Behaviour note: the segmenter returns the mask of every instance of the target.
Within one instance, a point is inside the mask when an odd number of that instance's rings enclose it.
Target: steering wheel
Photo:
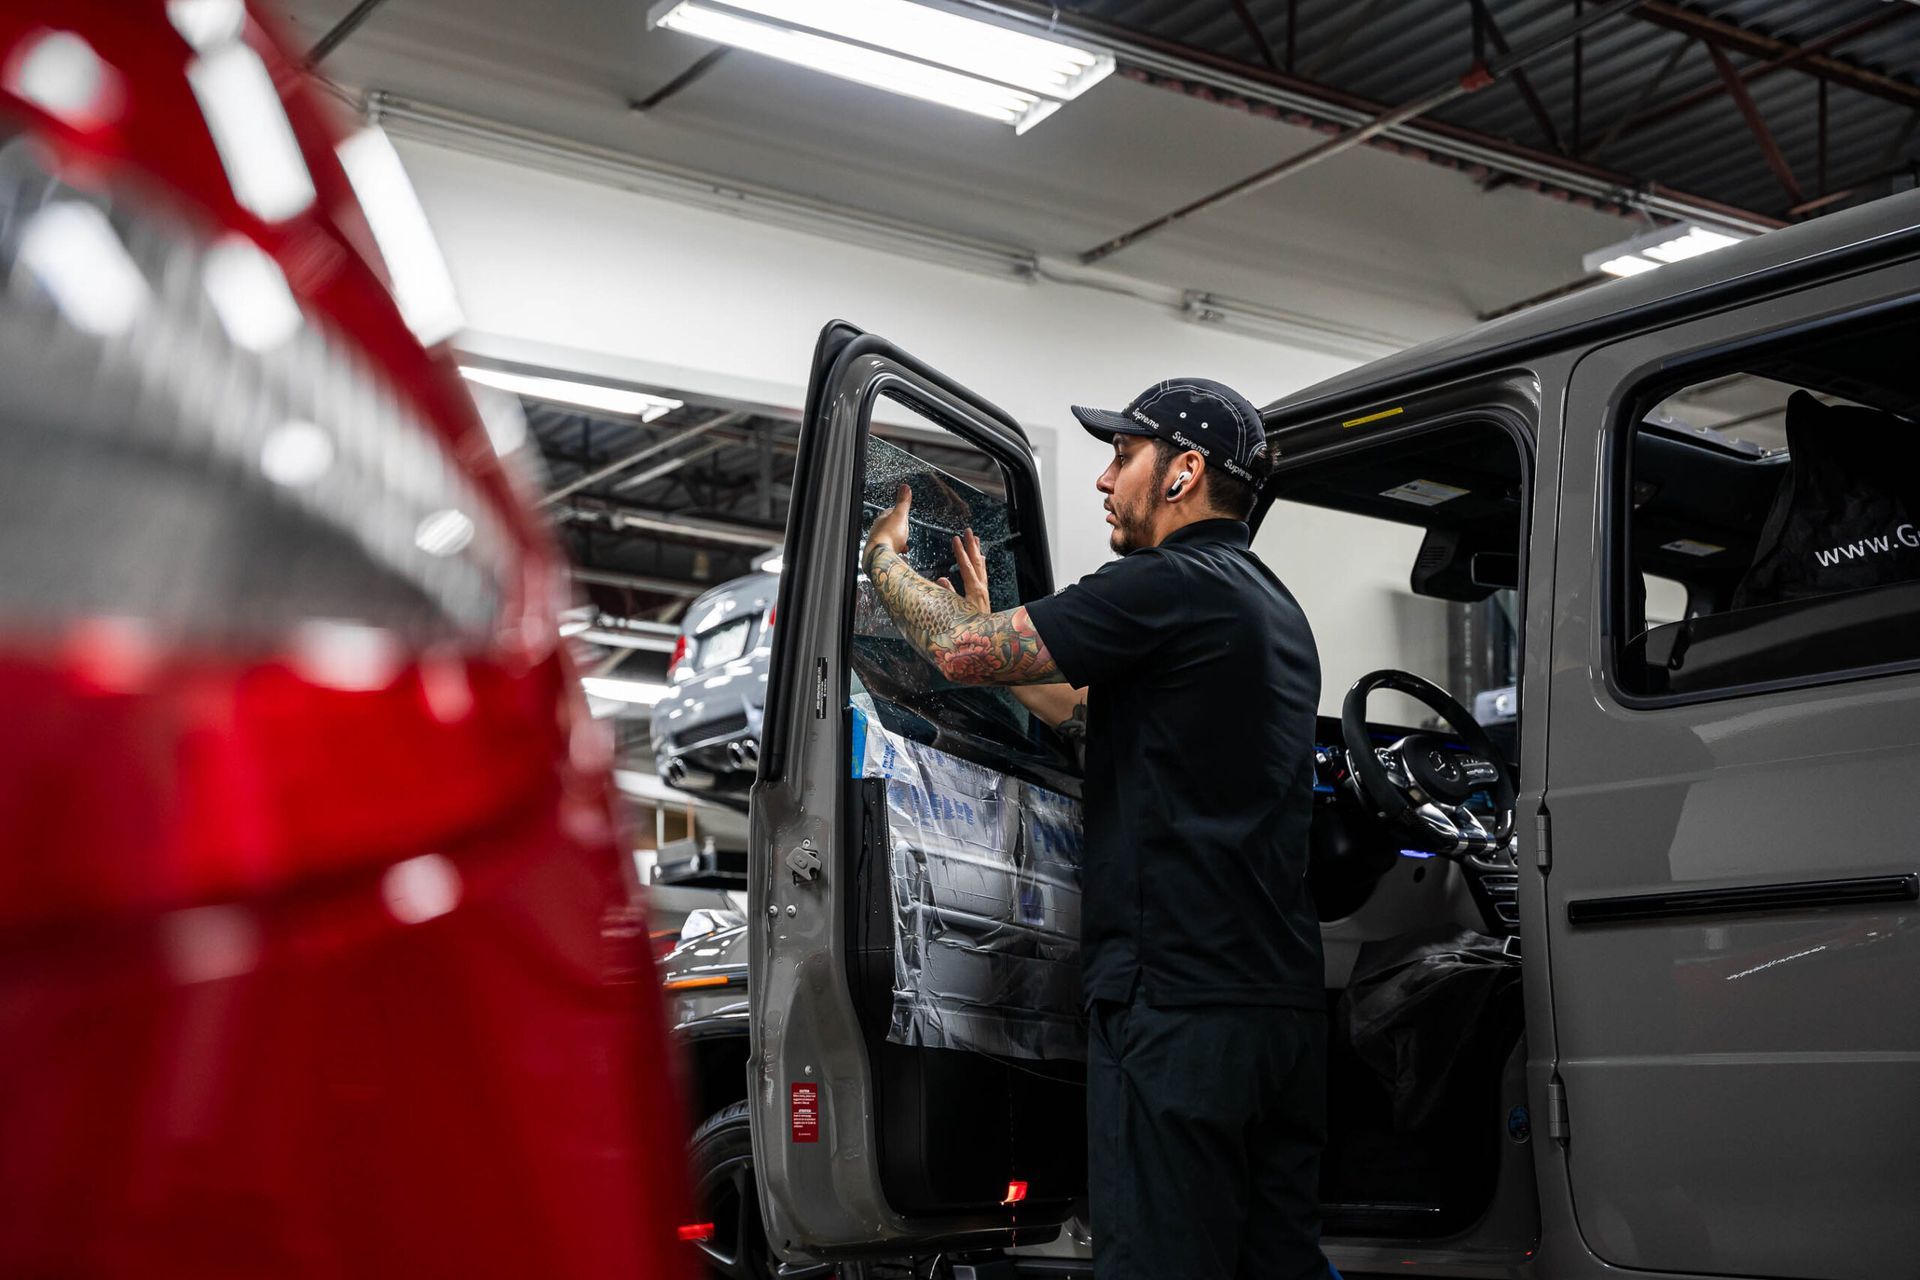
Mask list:
[[[1513,832],[1516,785],[1510,766],[1482,728],[1462,706],[1430,681],[1404,671],[1384,668],[1365,675],[1350,688],[1343,702],[1341,726],[1350,782],[1366,807],[1427,851],[1451,855],[1486,854],[1503,847]],[[1462,751],[1446,734],[1412,732],[1389,746],[1375,746],[1367,730],[1366,704],[1370,695],[1381,688],[1407,694],[1435,712],[1466,749]],[[1491,794],[1498,816],[1491,828],[1466,807],[1466,800],[1481,790]]]

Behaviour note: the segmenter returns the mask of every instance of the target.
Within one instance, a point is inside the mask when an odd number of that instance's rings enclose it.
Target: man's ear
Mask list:
[[[1171,502],[1180,502],[1190,499],[1200,490],[1206,466],[1205,457],[1196,450],[1189,450],[1174,457],[1168,469],[1168,491],[1162,494]],[[1189,478],[1179,486],[1177,494],[1170,491],[1183,473]]]

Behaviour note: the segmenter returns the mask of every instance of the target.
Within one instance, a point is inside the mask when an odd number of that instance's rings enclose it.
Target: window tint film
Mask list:
[[[893,732],[960,757],[1076,794],[1075,767],[1056,733],[1034,717],[1004,688],[958,685],[945,679],[903,636],[863,573],[858,573],[851,654],[853,705]],[[1018,532],[1010,526],[1004,474],[996,461],[955,437],[935,443],[898,434],[887,440],[876,434],[867,440],[862,486],[862,538],[874,519],[894,503],[901,484],[912,489],[911,535],[905,559],[917,572],[931,579],[947,578],[958,591],[963,586],[952,541],[970,529],[979,540],[986,563],[992,609],[1003,610],[1019,605]]]
[[[1889,317],[1818,331],[1694,374],[1684,385],[1649,386],[1637,401],[1623,494],[1626,563],[1616,572],[1616,673],[1626,693],[1654,697],[1730,693],[1896,667],[1920,660],[1920,440],[1920,375],[1911,356],[1920,337],[1920,315],[1910,308]]]

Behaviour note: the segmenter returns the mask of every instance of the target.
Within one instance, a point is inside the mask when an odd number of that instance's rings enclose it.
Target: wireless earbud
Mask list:
[[[1185,486],[1192,478],[1192,471],[1184,470],[1176,478],[1166,493],[1166,498],[1170,500],[1176,498]]]

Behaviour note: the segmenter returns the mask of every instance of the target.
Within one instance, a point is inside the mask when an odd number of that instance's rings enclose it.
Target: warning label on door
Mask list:
[[[791,1084],[791,1142],[796,1143],[816,1143],[818,1139],[818,1085],[811,1083],[796,1083]]]

